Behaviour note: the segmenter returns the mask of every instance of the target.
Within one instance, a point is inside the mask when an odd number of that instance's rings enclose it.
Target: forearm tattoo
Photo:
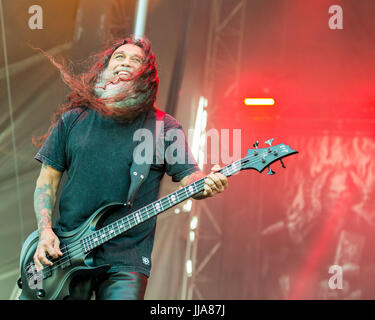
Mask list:
[[[39,232],[47,227],[51,227],[52,216],[53,200],[52,192],[53,192],[51,184],[45,184],[41,187],[37,187],[34,194],[34,208],[36,215],[38,226]]]

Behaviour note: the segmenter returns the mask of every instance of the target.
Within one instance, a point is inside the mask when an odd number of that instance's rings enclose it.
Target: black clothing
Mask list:
[[[98,279],[102,282],[96,287],[96,300],[143,300],[147,284],[147,278],[144,274],[135,272],[113,272],[107,273]]]
[[[79,275],[75,277],[70,286],[71,292],[67,299],[70,300],[89,300],[93,298],[93,293],[95,293],[95,300],[143,300],[147,284],[147,278],[143,273],[118,271],[116,272],[109,272],[101,274],[95,277]]]
[[[130,124],[125,125],[108,118],[104,118],[93,110],[85,108],[79,108],[66,112],[56,125],[42,147],[36,155],[36,159],[60,171],[66,170],[68,178],[62,190],[59,206],[60,217],[53,227],[58,230],[70,231],[76,228],[89,218],[91,214],[104,205],[113,202],[126,202],[130,183],[130,167],[133,161],[134,133],[142,127],[146,114],[141,115]],[[151,266],[151,254],[153,246],[156,223],[156,216],[121,235],[105,243],[98,249],[95,259],[95,264],[111,264],[117,270],[128,272],[140,272],[149,277]],[[164,147],[167,155],[168,149],[177,143],[178,149],[185,148],[185,163],[160,163],[154,155],[149,175],[138,191],[134,200],[133,206],[126,214],[136,210],[158,199],[159,185],[165,172],[172,177],[172,181],[180,181],[183,177],[191,174],[199,169],[189,150],[185,136],[183,140],[177,138],[173,141],[169,141],[167,132],[172,133],[174,128],[183,133],[182,126],[171,116],[166,114],[164,118]],[[107,219],[104,225],[110,224],[122,217],[113,213]]]

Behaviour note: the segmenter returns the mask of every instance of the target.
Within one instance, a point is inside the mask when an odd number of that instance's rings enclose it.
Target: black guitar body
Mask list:
[[[56,259],[48,258],[54,264],[51,266],[44,266],[43,270],[37,273],[33,265],[33,256],[36,250],[38,242],[38,235],[37,230],[30,234],[23,245],[20,257],[20,270],[21,277],[18,281],[18,285],[22,290],[19,300],[61,300],[65,299],[69,296],[72,282],[75,276],[84,274],[87,275],[93,275],[104,272],[110,268],[110,265],[94,266],[93,261],[95,249],[86,251],[81,239],[89,236],[102,227],[103,222],[108,215],[124,207],[124,203],[112,203],[98,209],[85,223],[73,231],[56,233],[60,241],[60,249],[64,255]]]

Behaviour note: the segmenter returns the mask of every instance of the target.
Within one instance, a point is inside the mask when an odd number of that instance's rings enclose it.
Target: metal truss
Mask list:
[[[210,22],[207,53],[205,60],[204,87],[205,91],[204,94],[210,102],[211,112],[212,112],[214,97],[213,93],[217,79],[223,79],[228,78],[228,66],[233,66],[231,82],[223,93],[224,97],[232,93],[238,92],[239,84],[239,79],[241,64],[244,33],[246,4],[247,0],[235,0],[231,1],[217,0],[213,0],[210,16]]]
[[[232,66],[230,82],[226,89],[221,93],[221,97],[237,93],[239,88],[239,78],[241,65],[242,47],[244,35],[246,0],[234,0],[230,1],[220,0],[212,0],[209,22],[208,42],[205,60],[203,90],[203,94],[208,100],[208,111],[211,115],[217,107],[219,96],[214,94],[216,81],[222,77],[227,78],[228,66]],[[200,284],[207,281],[207,277],[203,273],[204,269],[213,257],[218,254],[222,245],[222,230],[218,221],[222,212],[215,212],[214,214],[204,201],[195,201],[191,215],[192,218],[187,239],[186,254],[186,268],[184,273],[182,286],[181,299],[210,299],[210,297],[206,297],[200,288]],[[203,243],[206,240],[210,240],[209,245],[205,244],[202,248],[208,251],[198,255],[198,245]],[[213,124],[208,115],[208,120],[207,127],[212,128]],[[212,226],[209,228],[205,227],[208,225]]]
[[[105,29],[105,38],[111,40],[115,39],[122,38],[134,32],[134,23],[135,19],[134,15],[136,10],[137,0],[111,0],[107,13]]]

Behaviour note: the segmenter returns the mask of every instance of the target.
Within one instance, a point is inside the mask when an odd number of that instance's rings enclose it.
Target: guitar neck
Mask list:
[[[120,219],[96,231],[92,234],[83,239],[83,246],[86,252],[90,251],[95,248],[125,232],[146,221],[176,205],[204,190],[204,182],[207,177],[204,177],[152,203],[136,211],[131,213]],[[241,160],[238,160],[218,171],[228,177],[240,171],[241,167]]]

